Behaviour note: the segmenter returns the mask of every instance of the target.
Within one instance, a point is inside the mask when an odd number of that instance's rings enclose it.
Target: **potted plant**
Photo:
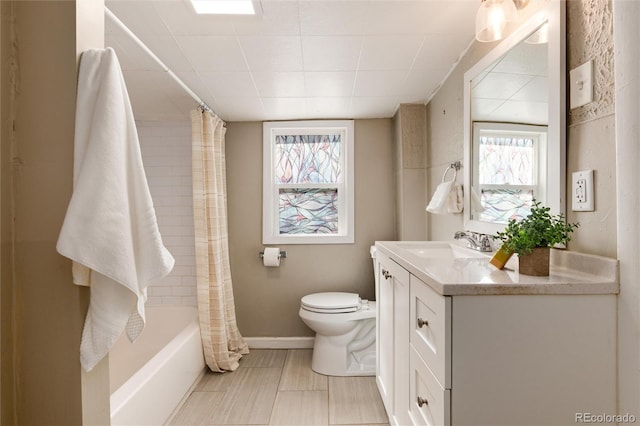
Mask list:
[[[513,253],[517,253],[519,258],[519,272],[526,275],[543,276],[549,275],[549,256],[550,248],[558,244],[565,244],[571,240],[570,235],[580,223],[567,223],[562,214],[552,215],[549,207],[545,207],[534,199],[530,215],[519,221],[511,219],[504,230],[495,234],[494,239],[500,239],[503,243],[495,257],[504,256],[510,257]],[[503,265],[507,262],[494,262],[492,258],[492,264],[497,265],[501,270],[499,263]]]

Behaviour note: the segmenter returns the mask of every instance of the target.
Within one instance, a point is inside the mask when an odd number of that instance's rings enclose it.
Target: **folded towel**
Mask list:
[[[443,182],[437,186],[436,190],[431,200],[427,206],[426,211],[436,214],[444,214],[448,213],[448,209],[449,197],[454,184],[454,180]]]
[[[133,341],[141,331],[144,324],[144,304],[146,300],[146,288],[150,282],[167,275],[173,268],[174,260],[162,242],[143,166],[136,126],[120,66],[113,48],[85,51],[81,58],[78,81],[74,157],[74,188],[57,245],[58,252],[75,262],[73,269],[74,280],[77,284],[90,285],[90,304],[84,326],[81,344],[81,365],[89,372],[108,352],[115,341],[126,327],[129,338]]]

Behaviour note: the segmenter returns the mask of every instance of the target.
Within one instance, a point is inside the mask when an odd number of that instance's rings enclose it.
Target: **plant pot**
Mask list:
[[[535,276],[549,276],[549,269],[550,247],[535,247],[531,253],[524,255],[519,255],[519,273],[521,274]]]

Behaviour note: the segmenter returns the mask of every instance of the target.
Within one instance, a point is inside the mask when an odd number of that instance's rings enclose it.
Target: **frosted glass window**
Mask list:
[[[263,244],[329,244],[354,242],[353,121],[306,121],[302,122],[267,122],[263,124]]]
[[[535,185],[534,146],[534,140],[530,138],[508,137],[481,136],[479,148],[479,181],[481,185],[491,184],[502,185]]]
[[[275,136],[276,152],[276,183],[338,183],[340,176],[340,155],[342,134],[326,134],[324,135],[279,135]]]
[[[546,127],[506,123],[474,122],[474,164],[478,164],[473,177],[474,185],[479,194],[484,211],[479,213],[477,218],[481,221],[506,224],[510,219],[520,220],[530,213],[533,198],[544,199],[543,185],[540,184],[540,176],[546,176],[545,165],[537,160],[546,150]]]
[[[338,193],[336,189],[280,189],[279,200],[279,218],[280,234],[338,234],[338,211],[337,207]]]
[[[496,223],[506,223],[511,219],[519,220],[529,215],[531,210],[533,195],[533,190],[524,191],[522,190],[496,189],[483,189],[481,195],[481,202],[485,210],[480,213],[480,220]]]

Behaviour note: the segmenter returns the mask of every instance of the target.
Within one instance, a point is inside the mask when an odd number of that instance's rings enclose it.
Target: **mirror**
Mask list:
[[[565,105],[565,46],[564,1],[553,0],[547,2],[537,11],[531,14],[519,27],[465,73],[464,80],[465,193],[464,208],[465,229],[492,235],[503,229],[510,218],[521,218],[529,213],[532,197],[550,207],[553,213],[565,213],[565,132],[566,128]]]

